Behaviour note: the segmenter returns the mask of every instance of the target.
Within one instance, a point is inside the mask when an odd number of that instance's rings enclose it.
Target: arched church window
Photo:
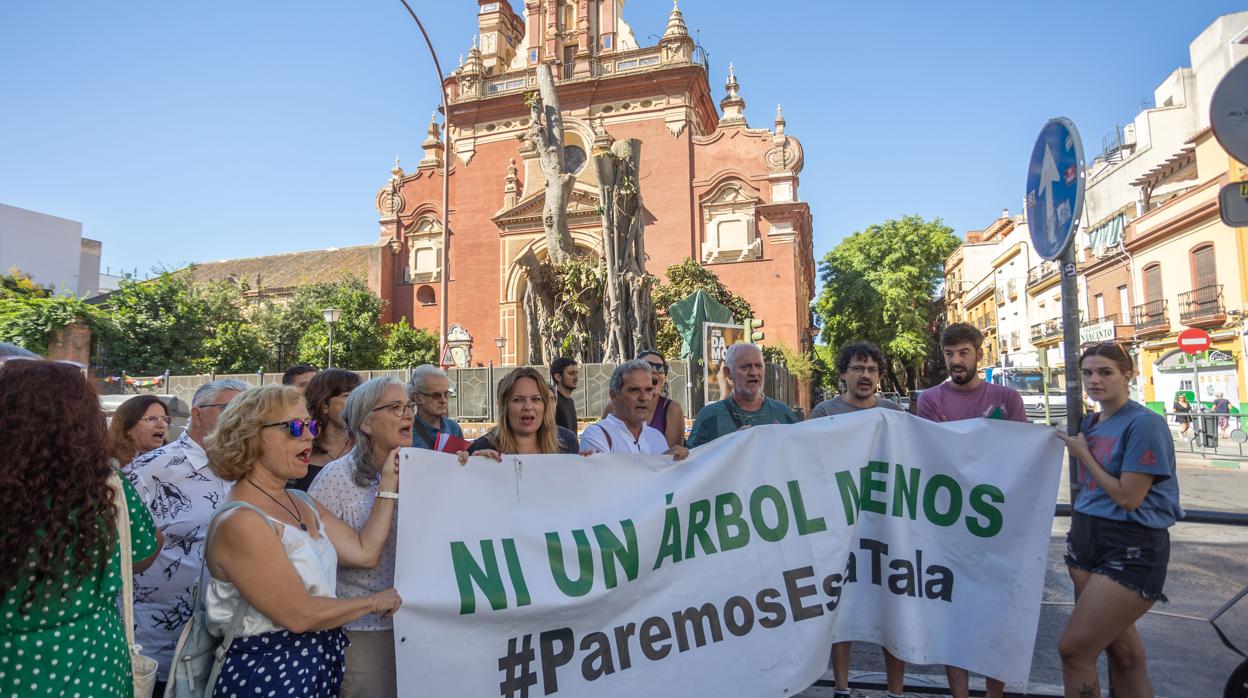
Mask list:
[[[587,155],[585,151],[581,146],[574,144],[567,144],[564,148],[564,172],[572,174],[578,174],[584,167],[587,161]]]

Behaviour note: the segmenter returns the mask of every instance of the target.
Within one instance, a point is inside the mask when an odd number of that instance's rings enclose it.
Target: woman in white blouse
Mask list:
[[[391,498],[372,508],[370,518],[356,530],[302,491],[285,489],[287,481],[304,476],[318,424],[310,419],[301,393],[288,386],[264,386],[242,394],[224,410],[206,449],[212,469],[222,478],[236,482],[215,524],[216,528],[205,555],[210,577],[205,593],[209,630],[222,635],[238,613],[244,613],[241,629],[230,647],[212,696],[249,692],[259,685],[273,685],[280,695],[338,696],[341,685],[346,639],[340,627],[370,613],[389,617],[402,603],[393,587],[353,598],[335,598],[338,567],[376,568],[392,529],[395,507]],[[397,450],[379,459],[380,481],[383,490],[394,492],[398,489]]]

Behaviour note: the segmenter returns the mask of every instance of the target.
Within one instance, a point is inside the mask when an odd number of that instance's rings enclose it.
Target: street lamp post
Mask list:
[[[332,353],[333,345],[333,329],[334,325],[338,320],[340,316],[340,310],[333,308],[326,308],[323,312],[323,316],[328,328],[328,349],[327,368],[333,368],[333,362]]]
[[[503,351],[506,345],[507,340],[504,336],[500,336],[495,339],[495,344],[499,351],[499,362],[500,366],[504,364]]]
[[[449,136],[450,131],[448,98],[444,82],[444,75],[430,38],[421,21],[406,0],[400,0],[419,28],[426,43],[437,72],[437,83],[441,95],[443,116],[442,147],[443,152],[441,165],[442,189],[441,225],[442,229],[442,264],[440,286],[440,336],[439,355],[445,352],[448,340],[449,245],[449,162],[451,155]]]

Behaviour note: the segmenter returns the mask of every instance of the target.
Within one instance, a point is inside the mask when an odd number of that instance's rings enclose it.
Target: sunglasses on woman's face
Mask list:
[[[315,439],[319,434],[320,428],[320,424],[318,420],[311,420],[295,419],[281,422],[263,425],[263,428],[278,427],[286,427],[291,438],[297,439],[302,437],[305,427]]]

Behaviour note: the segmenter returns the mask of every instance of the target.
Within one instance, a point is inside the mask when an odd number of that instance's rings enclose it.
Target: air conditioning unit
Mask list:
[[[1136,133],[1136,129],[1134,123],[1123,126],[1122,133],[1122,143],[1124,147],[1133,147],[1137,144]]]

